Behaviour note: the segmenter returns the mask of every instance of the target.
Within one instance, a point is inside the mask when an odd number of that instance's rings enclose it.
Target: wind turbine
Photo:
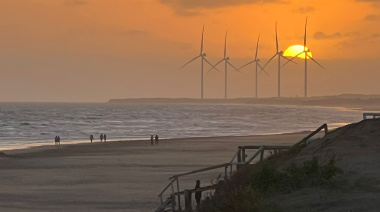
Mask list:
[[[263,70],[277,55],[278,59],[278,97],[282,96],[281,95],[280,90],[280,86],[281,68],[281,57],[289,61],[291,61],[291,60],[283,56],[283,51],[279,51],[279,47],[277,31],[277,21],[275,26],[276,38],[276,52],[268,62],[264,65]]]
[[[255,86],[256,86],[255,89],[255,98],[258,98],[258,67],[260,67],[261,71],[260,70],[260,74],[262,70],[263,71],[269,76],[270,76],[263,68],[260,64],[259,65],[260,59],[258,57],[258,51],[260,36],[259,34],[256,48],[255,58],[254,60],[249,62],[238,69],[241,69],[246,66],[251,64],[254,63],[256,64],[255,75],[255,81],[256,79]]]
[[[203,52],[203,46],[204,28],[204,24],[203,27],[202,33],[201,46],[200,53],[199,55],[192,59],[181,67],[180,69],[184,68],[187,65],[200,57],[202,58],[201,61],[201,99],[203,99],[204,94],[203,96],[204,79],[204,61],[206,61],[209,65],[213,67],[213,65],[204,57],[206,57],[206,53]]]
[[[224,55],[223,59],[218,62],[213,66],[212,67],[209,71],[210,71],[215,68],[216,69],[215,67],[219,64],[224,61],[225,63],[225,99],[227,99],[227,70],[228,70],[227,66],[229,65],[237,71],[240,72],[238,69],[229,62],[230,58],[228,57],[226,57],[226,51],[227,51],[226,47],[227,31],[225,37]]]
[[[308,18],[306,18],[305,28],[304,41],[304,50],[295,56],[290,60],[286,63],[284,65],[291,61],[295,58],[296,58],[302,54],[305,54],[304,58],[305,62],[305,80],[304,97],[307,98],[307,64],[307,60],[310,59],[318,65],[324,69],[325,69],[322,65],[317,62],[313,57],[308,54],[310,51],[310,49],[306,47],[307,41],[307,26]]]

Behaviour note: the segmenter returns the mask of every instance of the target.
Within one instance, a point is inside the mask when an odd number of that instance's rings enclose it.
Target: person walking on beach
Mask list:
[[[58,144],[58,136],[55,136],[55,146],[59,145]]]
[[[201,191],[196,191],[195,193],[195,197],[197,206],[196,206],[198,210],[199,208],[201,199],[202,193]],[[197,180],[196,183],[195,189],[199,189],[200,187],[200,180]]]
[[[154,143],[154,138],[152,134],[151,136],[151,145],[155,144]]]
[[[107,139],[107,138],[106,134],[105,133],[103,137],[104,141],[105,143]]]
[[[103,142],[103,133],[101,133],[100,136],[100,141]]]
[[[157,134],[155,137],[155,142],[156,146],[158,144],[158,140],[159,138]]]
[[[90,135],[90,138],[91,144],[94,138],[93,135]]]
[[[58,147],[59,145],[60,147],[60,136],[57,136]]]

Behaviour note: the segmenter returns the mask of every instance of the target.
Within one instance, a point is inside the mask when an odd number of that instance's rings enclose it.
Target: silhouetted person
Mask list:
[[[103,139],[103,133],[101,133],[100,136],[100,140],[102,143]]]
[[[155,144],[158,144],[158,140],[159,138],[157,134],[155,137]]]
[[[195,194],[195,198],[197,206],[197,210],[198,209],[200,204],[202,193],[201,191],[196,191]],[[195,189],[199,189],[200,187],[200,180],[197,180],[196,183]]]
[[[91,144],[94,138],[93,135],[90,135],[90,138]]]
[[[58,146],[60,146],[60,136],[57,137],[58,142]]]
[[[58,136],[55,136],[55,146],[59,145],[58,144]]]
[[[107,138],[106,134],[105,133],[103,137],[104,141],[105,143],[107,139]]]
[[[154,137],[155,136],[151,135],[151,145],[155,144],[154,143]]]

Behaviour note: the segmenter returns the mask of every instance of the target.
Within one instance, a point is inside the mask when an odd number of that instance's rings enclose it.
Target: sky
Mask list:
[[[279,49],[284,51],[290,46],[303,43],[305,21],[308,16],[307,45],[316,61],[323,65],[326,69],[322,68],[310,61],[308,68],[308,96],[334,95],[347,93],[380,94],[380,0],[221,0],[158,0],[0,0],[0,102],[104,102],[114,98],[200,98],[201,61],[197,60],[180,70],[181,66],[199,54],[202,30],[204,25],[204,50],[207,60],[214,64],[223,58],[224,37],[227,30],[227,55],[234,66],[240,67],[254,58],[257,39],[260,33],[260,42],[258,56],[263,66],[275,53],[275,22],[278,26]],[[255,90],[254,64],[237,72],[232,69],[228,69],[228,98],[254,98]],[[281,96],[286,97],[302,97],[304,90],[304,67],[302,59],[294,59],[298,64],[288,64],[281,70]],[[224,98],[224,65],[218,65],[220,72],[213,70],[208,72],[210,66],[205,64],[204,83],[204,98]],[[258,97],[277,97],[277,60],[273,60],[265,69],[270,76],[261,73],[258,77]]]

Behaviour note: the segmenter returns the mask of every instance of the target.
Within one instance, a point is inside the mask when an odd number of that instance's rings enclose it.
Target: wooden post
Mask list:
[[[232,176],[232,171],[233,167],[232,166],[234,165],[230,164],[230,176]]]
[[[265,148],[263,148],[260,155],[260,161],[264,160],[263,159]]]
[[[225,175],[224,179],[227,180],[227,173],[228,165],[226,165],[225,168]]]
[[[246,160],[246,156],[245,149],[243,146],[242,151],[242,162],[245,162]]]
[[[239,148],[238,154],[238,158],[236,159],[238,159],[238,163],[242,162],[241,153],[241,149],[242,151],[241,147],[237,147]]]
[[[172,206],[173,211],[174,211],[176,203],[175,205],[175,201],[174,188],[173,182],[174,184],[174,182],[173,180],[171,184],[172,190],[172,195],[171,193],[172,203],[171,202]]]
[[[180,195],[178,193],[178,207],[179,211],[182,211],[180,199]],[[176,178],[177,184],[177,192],[179,193],[180,192],[179,183],[178,177]]]
[[[170,196],[172,204],[172,211],[175,211],[175,198],[174,194]]]
[[[192,212],[192,208],[191,203],[192,203],[191,198],[191,192],[190,194],[189,190],[185,189],[184,191],[185,203],[185,212]]]

